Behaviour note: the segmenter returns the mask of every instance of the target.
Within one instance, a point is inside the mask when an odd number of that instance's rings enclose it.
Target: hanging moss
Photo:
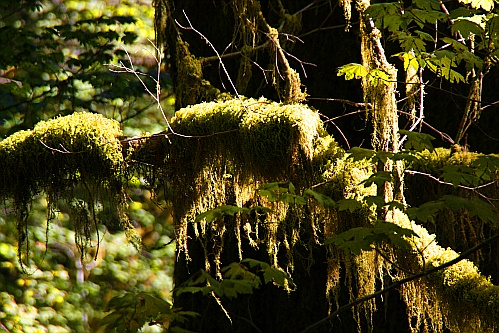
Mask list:
[[[454,265],[436,273],[428,276],[421,280],[414,281],[402,286],[402,296],[407,305],[409,316],[417,320],[412,327],[412,332],[420,332],[420,325],[424,323],[426,330],[431,331],[442,332],[444,325],[453,332],[494,332],[499,322],[499,287],[491,283],[489,279],[483,276],[472,262],[465,259]],[[396,223],[406,228],[412,229],[418,237],[412,239],[414,249],[416,254],[413,259],[413,263],[418,263],[423,270],[438,266],[456,258],[459,254],[449,248],[442,248],[435,240],[435,235],[430,234],[425,228],[410,221],[405,214],[397,211],[394,217]]]
[[[498,182],[489,183],[499,176],[494,166],[483,163],[479,166],[481,170],[476,171],[476,163],[478,158],[494,158],[498,155],[485,155],[472,152],[455,151],[448,149],[437,148],[434,152],[423,152],[419,159],[409,164],[408,169],[423,173],[423,174],[406,175],[406,183],[409,188],[425,188],[427,191],[406,191],[405,196],[409,205],[418,206],[426,202],[437,200],[445,195],[455,195],[465,198],[485,201],[487,198],[494,201],[499,199]],[[445,247],[449,246],[458,251],[463,251],[476,245],[497,232],[497,226],[476,216],[472,216],[464,210],[457,212],[448,209],[439,212],[434,219],[423,224],[430,232],[436,234],[439,244]],[[490,184],[477,189],[481,196],[471,189],[474,185],[463,183],[467,188],[457,188],[448,184],[439,183],[430,177],[440,178],[442,181],[446,180],[443,175],[444,171],[456,171],[455,177],[461,174],[471,180],[478,181],[482,177],[481,182],[475,185]],[[474,263],[480,265],[495,261],[494,247],[482,249],[469,257]],[[496,279],[498,274],[489,270],[487,274],[493,274]],[[499,212],[496,211],[497,216],[499,220]]]
[[[178,251],[189,257],[189,246],[200,243],[204,256],[204,268],[220,277],[225,258],[243,258],[245,250],[264,250],[272,264],[292,274],[298,273],[296,267],[306,270],[314,266],[314,251],[318,249],[326,254],[327,275],[324,289],[333,307],[340,304],[340,294],[346,290],[350,300],[370,294],[382,287],[384,282],[404,278],[417,271],[440,264],[456,257],[457,253],[439,246],[427,229],[412,222],[402,212],[394,211],[386,215],[389,220],[403,227],[413,229],[419,237],[412,239],[412,251],[401,251],[386,244],[384,257],[372,251],[355,255],[341,251],[331,245],[324,246],[324,240],[350,228],[370,225],[375,219],[375,212],[367,206],[353,213],[323,207],[313,201],[303,206],[280,202],[271,202],[257,194],[259,186],[271,182],[293,182],[298,189],[312,187],[334,199],[357,198],[376,194],[376,187],[365,188],[361,183],[373,173],[373,167],[366,162],[354,162],[346,158],[346,154],[326,132],[317,112],[301,104],[281,104],[262,99],[239,98],[194,105],[179,111],[170,123],[175,133],[143,139],[138,147],[130,147],[125,161],[119,138],[121,134],[118,124],[99,115],[80,113],[40,123],[31,131],[20,132],[0,142],[0,199],[14,198],[14,207],[19,220],[20,245],[27,244],[26,221],[30,201],[34,195],[45,192],[52,209],[61,201],[70,207],[78,234],[77,240],[83,249],[97,221],[96,203],[107,202],[119,206],[123,204],[123,188],[129,163],[135,163],[152,184],[158,179],[171,190]],[[464,261],[435,275],[403,285],[398,292],[407,306],[408,318],[414,318],[413,333],[422,327],[428,331],[441,332],[444,324],[460,332],[491,329],[499,322],[498,288],[481,275],[471,262]],[[194,222],[198,214],[227,204],[247,207],[266,206],[274,211],[248,216],[225,217],[212,223]],[[451,155],[441,151],[429,159],[435,165],[450,163],[471,163],[477,155]],[[355,308],[353,314],[360,326],[362,322],[372,323],[373,314],[378,310],[374,300]],[[157,163],[145,165],[152,155],[156,152]],[[391,263],[400,264],[406,271]]]
[[[47,195],[49,211],[54,209],[62,200],[73,214],[78,244],[83,249],[93,230],[96,217],[95,205],[99,202],[104,202],[112,207],[118,207],[123,204],[123,184],[125,180],[123,166],[123,157],[119,137],[122,133],[117,122],[96,114],[86,113],[76,113],[68,116],[38,123],[33,130],[18,132],[0,142],[0,196],[2,200],[12,198],[15,212],[18,222],[20,249],[24,248],[28,253],[27,224],[28,211],[32,198],[41,192]]]
[[[258,200],[257,189],[263,182],[291,180],[304,185],[308,182],[307,175],[311,175],[312,161],[316,141],[326,134],[322,126],[318,113],[303,105],[285,105],[262,99],[258,100],[242,98],[194,105],[178,111],[170,123],[177,135],[172,135],[162,173],[171,180],[170,184],[175,195],[172,200],[175,208],[177,238],[179,249],[188,253],[186,238],[187,228],[196,215],[223,204],[250,205]],[[195,225],[195,233],[202,238],[208,228],[213,228],[217,236],[211,239],[215,244],[203,244],[216,249],[216,256],[221,254],[223,237],[227,230],[216,223],[209,226],[200,223]],[[277,228],[268,231],[267,236],[269,240],[276,239]],[[287,209],[276,209],[276,216],[285,216]],[[232,231],[240,237],[239,224]],[[269,252],[275,255],[275,248],[269,245]],[[246,228],[259,229],[255,224]]]
[[[294,275],[296,267],[297,253],[301,261],[307,256],[297,249],[309,248],[308,260],[311,268],[315,259],[311,249],[322,248],[327,254],[327,276],[325,289],[332,307],[340,305],[340,297],[346,290],[351,300],[373,293],[387,281],[401,279],[430,265],[446,261],[449,251],[436,245],[426,229],[410,222],[405,214],[398,212],[387,215],[393,222],[416,231],[420,237],[413,240],[413,251],[402,251],[386,246],[382,257],[377,252],[363,252],[358,256],[341,251],[331,246],[323,247],[324,239],[354,227],[369,226],[375,219],[375,211],[367,206],[353,213],[324,207],[312,202],[304,206],[295,206],[280,202],[270,202],[258,195],[259,185],[277,181],[292,181],[299,189],[322,183],[317,190],[338,200],[345,198],[362,198],[367,195],[376,195],[376,187],[365,188],[361,183],[375,171],[367,162],[352,162],[332,138],[325,133],[317,113],[301,104],[280,104],[261,99],[234,99],[196,105],[180,110],[170,124],[178,135],[170,135],[170,141],[163,140],[162,148],[166,153],[161,172],[171,187],[178,251],[189,259],[189,250],[195,243],[200,245],[205,256],[204,268],[219,276],[228,251],[235,251],[230,239],[236,239],[238,253],[228,257],[244,258],[249,248],[257,250],[266,249],[270,263]],[[490,304],[495,304],[496,287],[480,274],[471,262],[465,261],[444,271],[442,275],[405,284],[398,290],[407,307],[408,318],[415,318],[411,327],[414,333],[423,328],[429,331],[441,332],[445,326],[455,328],[457,332],[466,332],[468,327],[492,327],[497,318],[494,310],[487,319],[480,316],[486,308],[478,303],[485,300]],[[226,204],[250,207],[261,206],[272,208],[274,212],[256,216],[225,217],[209,224],[204,222],[192,223],[198,214]],[[354,309],[354,317],[360,325],[364,322],[372,323],[374,313],[379,310],[374,299]],[[459,310],[453,313],[448,304],[465,309],[473,306],[477,311],[468,311],[465,324],[458,322]],[[442,163],[443,156],[450,158],[441,151],[439,157],[434,157],[435,163]],[[450,304],[446,299],[450,295],[456,295]],[[406,271],[391,263],[400,264]],[[464,163],[463,158],[454,163]]]

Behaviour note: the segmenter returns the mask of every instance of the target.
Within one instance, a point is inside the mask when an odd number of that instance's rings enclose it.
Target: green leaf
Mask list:
[[[304,192],[304,196],[312,197],[319,202],[319,204],[325,208],[327,208],[334,207],[336,204],[334,200],[330,197],[322,194],[311,189],[306,189]]]
[[[436,10],[440,10],[440,2],[436,0],[413,0],[413,3],[417,8],[422,9],[428,11]]]
[[[176,316],[170,303],[154,295],[145,292],[135,293],[130,292],[122,296],[115,297],[108,302],[107,310],[111,312],[102,319],[101,323],[106,326],[105,332],[136,332],[148,322],[152,320],[162,321],[167,320],[169,321]]]
[[[257,280],[253,281],[248,280],[228,279],[224,279],[219,283],[218,287],[215,291],[216,296],[231,298],[236,298],[240,294],[252,294],[255,288],[258,288],[260,285],[260,278],[257,277]],[[254,282],[258,280],[258,283]]]
[[[463,165],[448,165],[443,167],[443,172],[441,176],[445,182],[452,183],[455,188],[456,188],[460,185],[475,186],[479,185],[480,181],[480,177],[474,174],[476,170],[475,168]]]
[[[209,273],[204,270],[200,270],[195,273],[173,291],[174,295],[179,295],[185,293],[196,293],[201,292],[204,296],[216,290],[219,286],[219,281],[212,277]]]
[[[195,217],[194,223],[200,222],[204,220],[209,223],[222,219],[224,216],[228,215],[233,216],[238,213],[242,213],[249,214],[251,210],[248,208],[229,205],[223,205],[223,206],[212,209],[206,212],[200,214]]]
[[[408,26],[412,21],[412,19],[410,19],[406,16],[401,14],[402,10],[400,2],[384,3],[371,3],[371,4],[366,11],[367,15],[374,20],[375,24],[380,30],[387,29],[391,32],[398,32],[401,30],[406,30]]]
[[[459,18],[470,17],[475,15],[479,12],[477,10],[462,6],[460,6],[450,11],[450,19],[455,20]]]
[[[352,213],[356,210],[361,208],[362,206],[361,202],[359,200],[355,199],[342,199],[337,202],[338,204],[338,209],[341,211],[347,210]]]
[[[259,280],[256,282],[256,287],[258,287],[260,283],[259,278],[254,273],[250,272],[246,266],[236,262],[233,262],[227,266],[222,269],[222,272],[224,279],[234,279],[254,281]]]
[[[485,30],[478,24],[474,22],[467,19],[459,19],[454,21],[454,24],[451,25],[451,30],[453,34],[455,34],[460,33],[464,38],[468,38],[471,34],[479,36],[482,36],[485,32]]]
[[[265,262],[250,258],[246,258],[241,261],[241,263],[246,264],[251,268],[260,268],[264,269],[270,267],[270,264],[269,264]]]
[[[273,282],[276,285],[283,288],[289,288],[294,289],[295,285],[289,274],[277,268],[270,266],[262,270],[265,283]]]
[[[366,196],[364,199],[367,205],[370,206],[374,205],[379,208],[380,208],[387,205],[386,204],[383,197],[379,196]]]
[[[411,248],[410,244],[405,237],[417,236],[412,230],[400,227],[391,222],[382,221],[378,221],[371,227],[362,227],[352,228],[338,235],[329,238],[325,241],[325,245],[331,244],[336,246],[341,249],[352,252],[354,254],[359,255],[363,251],[369,251],[373,250],[375,246],[385,242],[390,243],[397,247],[407,249]]]
[[[393,159],[394,161],[398,161],[403,160],[401,161],[412,162],[417,161],[421,158],[417,155],[415,155],[415,152],[411,150],[407,151],[405,150],[396,153],[393,155]]]
[[[406,71],[410,68],[415,69],[413,70],[418,70],[420,66],[418,60],[418,58],[411,52],[401,52],[393,55],[393,57],[397,57],[402,60],[403,60],[404,64],[404,70]]]
[[[418,237],[416,233],[413,230],[401,227],[391,222],[381,221],[376,221],[374,228],[374,232],[377,236],[381,235],[384,241],[388,240],[392,244],[397,247],[403,249],[411,249],[411,244],[407,241],[407,237]]]
[[[406,212],[411,219],[423,222],[435,222],[435,217],[439,210],[448,209],[456,213],[467,211],[471,218],[475,216],[485,222],[497,223],[497,212],[493,206],[477,198],[469,199],[453,195],[445,195],[440,199],[422,204],[421,206],[407,209]]]
[[[422,204],[418,207],[412,207],[407,209],[406,212],[411,220],[418,220],[422,222],[435,222],[434,218],[437,212],[445,208],[445,202],[441,201],[433,201]]]
[[[440,199],[445,203],[446,207],[457,213],[463,210],[467,211],[471,217],[475,216],[485,222],[497,223],[497,212],[493,206],[477,198],[469,199],[457,196],[451,195],[445,195]]]
[[[392,160],[394,155],[392,152],[382,151],[377,151],[375,157],[376,155],[376,161],[378,160],[384,163],[386,163],[390,160]]]
[[[342,66],[338,68],[337,73],[338,77],[344,75],[346,80],[357,79],[365,77],[368,73],[368,72],[364,66],[360,64],[356,63],[351,63]]]
[[[349,154],[348,158],[354,159],[352,160],[355,161],[365,160],[363,159],[370,160],[376,155],[375,151],[371,149],[362,148],[358,147],[353,147],[347,151]]]
[[[376,184],[378,187],[383,186],[384,186],[385,182],[391,182],[392,180],[392,176],[391,172],[385,171],[380,171],[373,174],[367,179],[361,182],[362,183],[363,183],[365,187],[368,187],[372,185],[372,184]]]
[[[431,57],[427,59],[425,63],[428,68],[436,74],[448,80],[452,83],[457,83],[465,81],[464,77],[458,72],[451,68],[457,67],[456,60],[459,60],[456,53],[448,50],[440,50],[433,53]]]
[[[381,80],[381,83],[386,84],[390,83],[391,79],[390,75],[385,71],[381,69],[377,68],[375,68],[370,71],[367,76],[368,82],[374,86],[377,86],[380,82]]]
[[[374,242],[374,234],[372,228],[360,227],[352,228],[344,232],[329,238],[325,240],[324,244],[329,245],[331,244],[336,246],[341,249],[346,250],[358,255],[363,251],[369,251],[373,249],[372,245]]]
[[[406,149],[413,149],[419,152],[421,152],[425,150],[429,150],[430,152],[434,151],[434,147],[430,141],[436,139],[432,136],[424,133],[420,133],[406,130],[399,130],[399,134],[407,136],[407,140],[405,144]]]
[[[480,155],[471,163],[471,167],[474,169],[476,175],[480,176],[481,179],[488,181],[496,177],[497,170],[499,170],[499,157],[492,155]]]
[[[272,202],[278,201],[288,203],[291,205],[305,205],[307,202],[307,198],[296,194],[296,190],[294,185],[290,182],[274,182],[276,183],[271,183],[261,186],[258,193],[262,196],[267,197],[268,200]]]
[[[289,186],[287,183],[279,182],[272,182],[274,183],[269,183],[261,186],[259,189],[259,195],[260,195],[267,198],[270,202],[274,202],[279,200],[281,194],[289,192]]]
[[[294,283],[289,275],[285,272],[268,264],[268,263],[249,258],[241,260],[241,263],[246,264],[251,268],[256,270],[257,273],[263,273],[264,281],[265,284],[272,282],[279,286],[284,288],[288,288],[288,287],[293,289],[295,287]]]
[[[391,201],[385,204],[385,206],[390,210],[395,208],[400,210],[403,211],[405,210],[405,205],[403,203],[396,201]]]

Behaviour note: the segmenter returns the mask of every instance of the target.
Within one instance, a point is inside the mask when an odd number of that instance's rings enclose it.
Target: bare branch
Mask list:
[[[177,25],[181,28],[185,30],[189,30],[193,31],[201,37],[210,47],[215,53],[218,60],[219,60],[220,66],[221,66],[231,85],[237,98],[241,100],[241,97],[238,92],[225,66],[219,53],[211,42],[199,31],[194,28],[187,15],[184,10],[183,13],[188,23],[188,26],[182,26],[176,19],[175,21]]]
[[[457,185],[458,188],[460,188],[471,191],[475,193],[486,200],[490,202],[491,199],[479,192],[477,191],[480,189],[494,184],[498,181],[494,180],[478,186],[472,187],[461,185]],[[455,186],[453,183],[443,181],[436,177],[428,173],[421,172],[413,170],[405,170],[404,172],[411,175],[421,175],[431,179],[439,183],[444,185]]]

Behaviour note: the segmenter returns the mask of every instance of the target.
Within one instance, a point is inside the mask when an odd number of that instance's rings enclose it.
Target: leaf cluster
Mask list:
[[[235,298],[241,294],[252,294],[255,289],[259,289],[263,285],[271,283],[277,286],[289,290],[296,288],[293,281],[287,273],[278,268],[270,266],[268,263],[248,258],[239,262],[234,262],[222,268],[222,274],[223,278],[219,280],[213,277],[205,270],[201,270],[194,274],[186,281],[174,290],[174,295],[177,296],[184,293],[202,293],[204,296],[213,294],[218,297]]]
[[[370,251],[383,244],[387,243],[402,249],[410,249],[411,245],[408,240],[409,237],[418,237],[411,229],[403,228],[393,223],[384,221],[378,221],[371,227],[360,227],[352,228],[342,233],[326,239],[324,244],[327,245],[332,244],[343,250],[349,251],[357,255],[361,253],[361,251]]]
[[[189,332],[174,326],[170,326],[173,322],[180,324],[200,314],[189,311],[184,311],[172,307],[171,303],[150,293],[142,292],[135,293],[133,292],[128,292],[123,295],[112,298],[109,302],[106,311],[111,312],[103,318],[101,323],[106,326],[104,333],[123,332],[138,332],[145,324],[154,325],[159,325],[168,328],[167,332]]]
[[[401,2],[379,3],[372,4],[366,11],[367,15],[373,19],[378,28],[389,32],[391,40],[398,42],[402,51],[393,55],[403,60],[405,71],[412,67],[415,71],[421,68],[427,68],[439,76],[453,83],[465,82],[467,76],[458,71],[458,67],[463,63],[468,73],[475,69],[481,72],[488,72],[491,60],[497,56],[499,28],[497,15],[491,12],[495,3],[491,0],[460,1],[471,6],[459,6],[448,12],[444,8],[438,0],[413,0],[409,4]],[[470,38],[474,39],[470,45],[466,43]],[[439,28],[435,34],[435,25]]]
[[[471,217],[476,217],[485,222],[494,223],[498,223],[497,213],[493,206],[477,198],[470,199],[454,195],[444,195],[438,200],[427,202],[417,207],[412,207],[407,209],[407,214],[411,219],[423,222],[435,222],[435,216],[439,211],[448,210],[458,214],[461,214],[465,212]]]

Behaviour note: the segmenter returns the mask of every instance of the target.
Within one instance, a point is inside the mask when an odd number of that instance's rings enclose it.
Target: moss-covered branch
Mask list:
[[[53,210],[62,202],[73,215],[73,221],[78,234],[79,245],[83,250],[96,222],[96,203],[106,203],[119,212],[119,207],[123,204],[124,160],[119,139],[122,133],[117,122],[96,114],[86,113],[76,113],[70,116],[62,117],[39,123],[31,130],[18,132],[0,142],[0,200],[12,199],[13,207],[18,223],[20,253],[29,253],[27,223],[30,204],[34,196],[44,193],[47,197],[50,218]]]
[[[222,265],[263,249],[272,264],[294,274],[299,274],[295,258],[313,263],[312,251],[320,252],[327,264],[324,290],[330,302],[339,305],[339,292],[346,287],[351,300],[368,296],[379,290],[379,282],[389,280],[400,285],[399,292],[407,307],[408,317],[417,319],[416,331],[423,325],[438,332],[446,325],[460,331],[482,327],[494,328],[499,319],[498,287],[482,276],[470,261],[464,260],[424,279],[402,284],[410,276],[398,266],[428,271],[457,257],[456,251],[442,248],[424,227],[414,224],[401,212],[387,215],[400,226],[414,230],[418,236],[412,240],[413,247],[410,253],[387,248],[387,255],[380,256],[373,252],[363,252],[360,256],[344,253],[331,245],[323,246],[325,239],[353,227],[368,226],[373,223],[373,211],[368,207],[353,213],[322,207],[315,202],[300,206],[284,202],[272,202],[258,195],[258,188],[264,183],[290,181],[300,188],[311,187],[337,200],[344,198],[356,199],[377,193],[374,187],[365,188],[362,181],[368,178],[375,167],[365,162],[346,159],[346,154],[326,132],[317,112],[301,104],[286,105],[269,101],[241,98],[195,105],[178,111],[170,123],[174,133],[142,139],[124,150],[118,124],[99,115],[80,113],[40,123],[33,130],[20,132],[0,142],[0,199],[12,200],[18,220],[20,247],[27,244],[27,218],[30,202],[36,194],[46,193],[50,210],[63,203],[71,211],[82,249],[92,227],[98,222],[97,203],[106,203],[118,208],[124,204],[123,195],[128,172],[137,171],[154,185],[158,183],[166,188],[173,205],[178,254],[188,259],[191,247],[199,247],[204,269],[218,275]],[[236,215],[208,223],[194,219],[197,215],[222,205],[236,205],[240,207],[266,206],[273,210],[250,216]],[[441,153],[423,158],[422,166],[449,165],[451,157]],[[355,310],[370,317],[376,309],[376,303],[370,301]],[[454,162],[465,165],[477,160],[477,154],[470,157]],[[419,182],[407,190],[417,193],[422,191]],[[392,265],[390,260],[398,260],[397,265]],[[346,275],[341,283],[340,274]]]

